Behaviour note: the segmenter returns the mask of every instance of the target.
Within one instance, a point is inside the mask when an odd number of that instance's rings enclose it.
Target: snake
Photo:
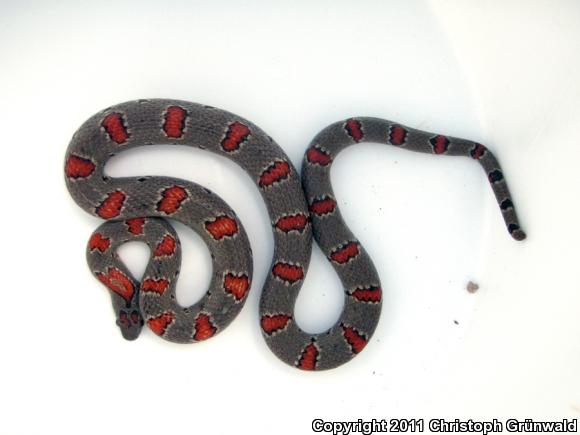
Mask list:
[[[163,339],[178,343],[197,343],[214,337],[228,326],[244,306],[252,283],[253,264],[251,247],[244,227],[234,211],[216,194],[204,187],[187,180],[162,176],[110,177],[105,170],[106,162],[115,155],[132,148],[153,145],[186,145],[215,153],[238,164],[255,183],[267,207],[274,239],[273,258],[260,295],[259,310],[260,329],[270,350],[283,362],[302,370],[323,370],[337,367],[349,361],[366,347],[379,321],[383,297],[379,275],[368,253],[345,223],[331,185],[330,174],[332,163],[344,148],[361,143],[371,142],[434,155],[464,156],[476,160],[483,168],[497,200],[509,234],[518,242],[527,236],[520,226],[503,171],[489,148],[477,142],[418,130],[383,118],[353,117],[330,125],[317,134],[305,151],[300,175],[280,146],[255,124],[230,112],[210,106],[174,99],[141,99],[118,104],[98,112],[83,123],[74,134],[66,152],[64,168],[66,185],[74,201],[85,211],[104,220],[89,238],[86,254],[90,271],[110,292],[117,325],[126,340],[136,340],[144,325]],[[322,333],[309,333],[300,328],[294,317],[295,303],[309,267],[313,238],[337,273],[344,291],[344,308],[334,325]],[[196,231],[208,248],[213,262],[209,287],[200,300],[190,306],[181,306],[176,299],[176,287],[181,265],[180,241],[171,224],[172,219]],[[130,241],[142,241],[149,247],[150,257],[142,278],[138,281],[118,257],[117,248]]]

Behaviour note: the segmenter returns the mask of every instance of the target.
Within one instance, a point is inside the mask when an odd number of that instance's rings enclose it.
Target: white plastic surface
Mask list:
[[[580,418],[580,284],[579,255],[580,187],[577,162],[580,157],[580,4],[575,1],[462,2],[458,0],[434,1],[352,2],[331,0],[316,2],[72,2],[0,2],[0,124],[2,128],[2,327],[0,331],[0,433],[68,433],[211,434],[252,433],[309,434],[313,419],[350,420],[377,418]],[[310,139],[329,123],[354,115],[383,117],[423,129],[485,142],[502,163],[528,240],[520,244],[510,239],[482,170],[470,159],[422,155],[369,143],[349,149],[339,156],[331,172],[336,195],[347,222],[374,259],[385,293],[382,321],[366,350],[345,367],[322,373],[304,373],[279,362],[262,340],[258,320],[258,298],[274,249],[265,205],[251,180],[231,162],[200,150],[156,147],[129,151],[108,164],[110,175],[164,174],[193,180],[217,192],[236,210],[249,234],[254,254],[255,278],[246,308],[228,329],[210,341],[190,346],[167,343],[146,330],[136,342],[125,342],[116,327],[107,292],[90,274],[84,259],[85,242],[99,221],[80,210],[69,196],[63,180],[63,157],[73,131],[97,110],[122,101],[151,97],[180,98],[230,110],[258,124],[284,148],[298,168]],[[330,266],[317,248],[296,311],[297,322],[308,331],[320,332],[334,323],[342,306],[342,289]],[[201,296],[210,277],[210,258],[202,242],[183,226],[176,226],[185,250],[178,300],[191,303]],[[143,270],[144,246],[128,246],[120,253],[134,271]],[[473,295],[465,289],[470,280],[480,285]]]

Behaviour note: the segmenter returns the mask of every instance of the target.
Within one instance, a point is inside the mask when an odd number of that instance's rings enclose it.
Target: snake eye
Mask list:
[[[142,326],[144,322],[140,314],[137,310],[133,310],[131,314],[131,320],[134,325]]]

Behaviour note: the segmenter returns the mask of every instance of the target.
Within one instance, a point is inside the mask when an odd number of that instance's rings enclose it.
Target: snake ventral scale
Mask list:
[[[106,220],[90,237],[87,250],[88,263],[93,274],[110,290],[118,324],[124,337],[130,340],[137,338],[144,323],[161,338],[180,343],[193,343],[213,337],[229,325],[243,307],[251,284],[253,264],[248,237],[234,211],[219,197],[204,187],[182,179],[149,176],[112,178],[105,175],[104,168],[109,157],[134,147],[160,144],[193,146],[225,156],[241,166],[255,182],[267,206],[274,236],[274,256],[260,298],[260,326],[268,347],[284,362],[304,370],[330,369],[346,363],[366,346],[379,321],[382,299],[380,279],[371,259],[342,218],[330,182],[330,169],[337,154],[346,147],[361,142],[382,143],[410,150],[438,155],[464,156],[477,160],[483,168],[496,197],[509,232],[515,240],[524,240],[502,170],[493,154],[483,145],[467,140],[421,131],[384,119],[356,117],[330,125],[315,137],[305,153],[301,178],[281,148],[256,125],[234,114],[216,108],[177,100],[151,99],[126,102],[106,109],[87,120],[74,135],[66,153],[65,176],[68,189],[79,206],[89,213]],[[341,280],[345,294],[344,309],[334,326],[321,334],[307,334],[294,321],[294,306],[309,265],[313,236]],[[176,302],[175,291],[181,262],[179,238],[165,218],[175,219],[196,231],[209,248],[214,266],[208,292],[191,307],[182,307]],[[151,256],[141,283],[136,280],[116,255],[116,248],[129,241],[143,241],[149,245]]]

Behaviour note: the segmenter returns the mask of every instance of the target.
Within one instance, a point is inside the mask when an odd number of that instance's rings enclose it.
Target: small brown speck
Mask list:
[[[455,325],[458,325],[460,323],[456,320],[453,321]]]
[[[471,281],[470,280],[467,284],[466,289],[469,293],[474,293],[479,289],[479,285]]]

